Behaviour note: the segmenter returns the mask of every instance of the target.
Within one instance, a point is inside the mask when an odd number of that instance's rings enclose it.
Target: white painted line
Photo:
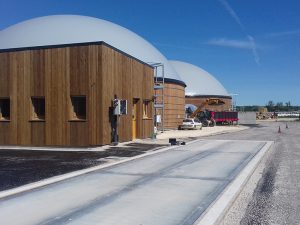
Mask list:
[[[198,139],[196,140],[200,140],[204,141],[207,140],[212,140],[218,142],[241,142],[245,143],[246,142],[253,143],[258,142],[256,143],[268,142],[272,142],[274,141],[260,140],[247,140],[239,139],[241,140],[229,139],[224,140],[220,139]]]
[[[25,185],[15,188],[0,192],[0,199],[24,192],[29,191],[33,189],[38,188],[55,183],[68,179],[75,177],[92,172],[102,169],[110,167],[116,165],[128,162],[145,157],[163,152],[170,150],[172,150],[179,147],[182,147],[182,145],[178,145],[174,146],[171,146],[158,150],[150,152],[145,153],[140,155],[129,158],[116,162],[111,163],[107,163],[103,165],[96,166],[81,170],[72,172],[65,174],[46,179],[36,182]],[[192,144],[192,143],[201,141],[203,140],[194,140],[187,143],[185,144],[187,145]]]
[[[73,152],[77,152],[84,151],[95,152],[104,151],[110,148],[111,147],[115,147],[117,146],[109,145],[98,146],[82,147],[61,147],[41,146],[37,147],[33,146],[23,146],[9,145],[5,145],[7,146],[2,145],[1,147],[0,145],[0,150],[19,150],[38,151],[54,151]],[[118,147],[127,147],[129,148],[131,146],[126,146],[126,144],[135,143],[134,141],[129,141],[127,142],[123,142],[118,144]]]
[[[16,150],[33,151],[55,151],[74,152],[87,151],[91,152],[96,151],[106,151],[98,148],[100,148],[101,147],[96,147],[90,148],[92,147],[82,148],[74,148],[64,147],[60,148],[54,147],[34,147],[28,146],[30,147],[18,146],[0,146],[0,150]]]
[[[220,195],[211,206],[207,208],[200,218],[193,225],[215,225],[219,224],[223,217],[234,201],[254,171],[265,154],[270,148],[274,142],[269,140],[262,148],[254,157],[234,180],[227,187]]]
[[[196,137],[206,137],[218,135],[224,134],[233,133],[241,131],[248,129],[250,128],[248,127],[244,127],[246,128],[242,128],[238,130],[232,130],[222,131],[214,133],[206,134],[199,136]]]

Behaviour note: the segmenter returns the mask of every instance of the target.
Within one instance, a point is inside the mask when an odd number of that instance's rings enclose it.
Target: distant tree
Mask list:
[[[275,105],[273,101],[271,99],[269,102],[268,100],[267,106],[274,107]]]
[[[269,112],[280,111],[300,111],[300,106],[292,106],[290,102],[288,102],[284,104],[281,102],[279,102],[275,104],[273,103],[275,105],[271,106],[270,107],[268,103],[265,107],[269,109],[268,110]],[[249,106],[236,106],[237,111],[258,111],[260,107],[264,107],[263,106],[251,106],[247,105]],[[272,105],[271,103],[270,105]],[[287,106],[288,104],[288,108]]]
[[[266,108],[267,108],[269,112],[275,111],[275,103],[271,100],[269,101],[268,102],[266,106]]]
[[[245,111],[250,112],[248,111],[253,111],[257,112],[259,108],[259,106],[238,106],[236,107],[237,111]]]
[[[283,102],[277,102],[275,106],[275,111],[283,111],[284,106],[283,108]]]
[[[291,102],[289,101],[285,103],[286,107],[286,111],[289,111],[291,106]]]

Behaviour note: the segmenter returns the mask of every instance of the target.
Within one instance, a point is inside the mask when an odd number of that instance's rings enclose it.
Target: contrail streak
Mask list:
[[[236,13],[226,0],[219,0],[219,1],[223,6],[225,9],[231,16],[240,27],[244,32],[245,30],[245,28],[240,19],[237,15]]]
[[[229,4],[226,0],[219,0],[219,1],[223,6],[224,8],[234,20],[239,26],[243,32],[246,36],[251,46],[252,53],[255,61],[259,66],[260,62],[260,58],[257,51],[257,47],[255,41],[255,39],[250,35],[246,32],[246,28],[245,27],[241,21],[237,14]]]

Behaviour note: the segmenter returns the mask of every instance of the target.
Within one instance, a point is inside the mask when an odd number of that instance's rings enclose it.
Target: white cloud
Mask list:
[[[165,43],[153,42],[154,45],[163,47],[167,47],[175,49],[182,49],[189,50],[193,50],[196,48],[194,47],[190,47],[186,45],[178,44],[169,44]]]
[[[205,44],[219,46],[223,47],[227,47],[232,48],[249,50],[251,51],[254,57],[255,62],[259,65],[260,64],[260,60],[259,56],[257,52],[257,48],[258,48],[254,41],[254,39],[252,36],[248,35],[247,38],[249,40],[231,40],[223,38],[219,39],[214,39],[210,40]]]
[[[243,49],[252,50],[253,46],[253,44],[251,42],[242,40],[231,40],[223,38],[219,39],[213,39],[208,41],[207,44],[212,45],[224,47],[228,47],[233,48]]]
[[[268,37],[280,37],[289,36],[300,35],[300,30],[291,30],[289,31],[275,32],[266,34],[265,36]]]

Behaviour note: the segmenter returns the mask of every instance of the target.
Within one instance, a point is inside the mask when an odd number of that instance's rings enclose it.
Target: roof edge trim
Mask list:
[[[9,52],[13,52],[31,50],[35,50],[52,49],[57,48],[72,47],[76,47],[94,45],[104,45],[113,49],[118,52],[127,56],[139,62],[152,68],[154,68],[153,66],[121,50],[103,41],[97,41],[95,42],[90,42],[74,43],[64,44],[50,45],[40,46],[24,47],[16,48],[0,49],[0,53]]]
[[[164,78],[164,82],[168,83],[175,84],[182,86],[185,88],[187,85],[183,81],[170,78]],[[160,82],[162,82],[163,78],[162,77],[158,77],[157,80]]]
[[[187,95],[184,97],[189,98],[221,98],[228,99],[232,99],[232,96],[218,95]]]

